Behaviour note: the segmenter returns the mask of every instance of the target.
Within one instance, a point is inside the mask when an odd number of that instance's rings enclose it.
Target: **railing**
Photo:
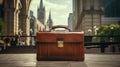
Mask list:
[[[101,49],[99,50],[103,53],[104,53],[106,48],[109,48],[110,53],[111,52],[115,52],[117,47],[117,52],[120,52],[120,36],[85,36],[85,40],[84,38],[85,42],[85,47],[88,48],[96,48],[94,47],[99,48]]]
[[[85,46],[92,45],[107,44],[105,45],[116,44],[120,44],[120,36],[85,36]]]
[[[0,46],[2,49],[3,50],[7,49],[6,48],[6,47],[10,47],[23,46],[35,46],[35,36],[0,36]]]
[[[114,46],[115,48],[116,46],[119,50],[120,52],[120,36],[85,36],[84,38],[85,44],[85,48],[90,48],[88,49],[96,48],[100,48],[101,52],[104,53],[105,52],[105,48],[109,47],[107,46],[112,46],[112,49],[114,49],[110,52],[114,52],[115,50]],[[6,43],[2,44],[0,41],[0,47],[3,47],[1,48],[6,49],[6,46],[14,46],[12,47],[17,46],[35,46],[35,37],[37,36],[19,36],[21,37],[15,36],[0,36],[0,40],[2,40]]]

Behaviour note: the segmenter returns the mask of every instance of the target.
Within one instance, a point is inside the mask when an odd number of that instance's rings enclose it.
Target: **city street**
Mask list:
[[[85,60],[84,62],[78,61],[37,61],[36,58],[36,54],[34,53],[30,53],[32,54],[0,54],[0,67],[120,67],[120,54],[85,54]]]
[[[120,0],[0,0],[0,67],[120,67]],[[71,59],[74,60],[85,60],[83,61],[71,61]],[[48,61],[36,61],[38,60],[50,60]],[[64,59],[63,61],[59,61],[57,60],[61,60]],[[64,61],[67,60],[70,59],[70,61]]]

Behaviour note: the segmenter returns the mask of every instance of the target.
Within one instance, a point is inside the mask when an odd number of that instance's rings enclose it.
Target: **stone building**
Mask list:
[[[8,35],[13,35],[18,34],[19,24],[19,16],[20,10],[22,7],[21,1],[19,0],[4,0],[4,15],[5,29],[5,33],[6,37]]]
[[[30,32],[29,28],[30,26],[29,25],[29,21],[30,19],[28,14],[29,10],[29,5],[30,7],[31,0],[3,0],[4,6],[4,21],[5,25],[4,23],[5,27],[5,35],[8,36],[20,35],[27,36],[29,35],[29,30]],[[30,44],[29,43],[29,38],[25,38],[26,45]]]
[[[30,27],[27,26],[29,22],[27,21],[29,20],[28,13],[31,0],[4,0],[4,15],[5,29],[5,35],[13,35],[18,34],[20,28],[23,32],[23,35],[28,35],[29,34],[28,31],[29,31],[28,28]]]
[[[22,35],[29,36],[30,32],[29,34],[30,29],[30,25],[29,20],[30,22],[29,12],[29,8],[31,1],[32,0],[21,0],[22,8],[20,9],[19,20],[19,30],[20,28],[23,32]]]
[[[73,0],[73,22],[74,22],[73,26],[73,30],[76,31],[84,31],[85,35],[96,35],[96,33],[95,33],[97,29],[97,27],[99,27],[104,24],[106,25],[107,24],[120,23],[120,5],[119,7],[120,3],[120,0]],[[106,52],[109,52],[113,51],[117,52],[119,48],[118,45],[110,45],[106,48]],[[93,52],[97,49],[99,48],[92,48],[92,52]]]
[[[46,27],[43,23],[42,25],[42,21],[41,23],[37,18],[35,21],[36,22],[35,29],[35,35],[36,33],[36,32],[41,31],[45,31],[45,27]]]
[[[102,22],[101,23],[101,19],[104,15],[103,14],[102,7],[103,9],[103,0],[73,0],[73,21],[74,23],[73,27],[73,31],[82,31],[86,34],[84,35],[95,35],[95,29],[98,27],[100,27]]]
[[[45,25],[43,25],[36,17],[35,19],[34,13],[31,9],[30,12],[30,36],[36,36],[36,33],[39,31],[44,31],[45,27]],[[31,37],[30,40],[30,45],[35,45],[35,38]]]
[[[40,31],[44,31],[45,29],[45,25],[41,24],[43,23],[41,22],[36,18],[34,17],[33,13],[34,12],[30,10],[30,27],[31,31],[30,32],[32,36],[35,36],[36,34],[36,32]]]
[[[40,22],[42,22],[42,24],[46,25],[45,20],[45,14],[46,10],[45,12],[45,6],[43,4],[43,0],[41,0],[40,3],[40,4],[37,11],[37,17]]]

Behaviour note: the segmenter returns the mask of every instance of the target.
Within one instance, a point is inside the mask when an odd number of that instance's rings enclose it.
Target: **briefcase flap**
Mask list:
[[[83,33],[79,32],[71,32],[63,33],[49,32],[37,32],[36,41],[39,42],[55,42],[59,41],[70,42],[83,42],[84,41],[84,37]]]

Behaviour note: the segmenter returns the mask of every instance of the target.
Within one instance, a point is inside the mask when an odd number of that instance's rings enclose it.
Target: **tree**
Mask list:
[[[102,36],[106,35],[107,36],[113,36],[120,35],[120,25],[118,24],[111,24],[109,25],[104,25],[98,29],[98,32],[97,30],[98,35]]]
[[[120,25],[118,24],[112,24],[108,25],[104,25],[98,29],[97,33],[99,33],[96,35],[103,36],[120,36]],[[112,37],[112,41],[119,42],[120,41],[120,37]],[[100,40],[105,41],[111,41],[111,37],[106,37],[108,38],[103,38]],[[120,45],[117,46],[120,48]]]
[[[99,33],[96,35],[101,36],[110,36],[106,38],[102,38],[101,40],[106,41],[111,41],[110,37],[111,39],[111,36],[120,36],[120,25],[118,24],[111,24],[109,25],[104,25],[98,29],[97,33]],[[112,37],[112,41],[116,41],[116,42],[120,41],[120,37]]]

